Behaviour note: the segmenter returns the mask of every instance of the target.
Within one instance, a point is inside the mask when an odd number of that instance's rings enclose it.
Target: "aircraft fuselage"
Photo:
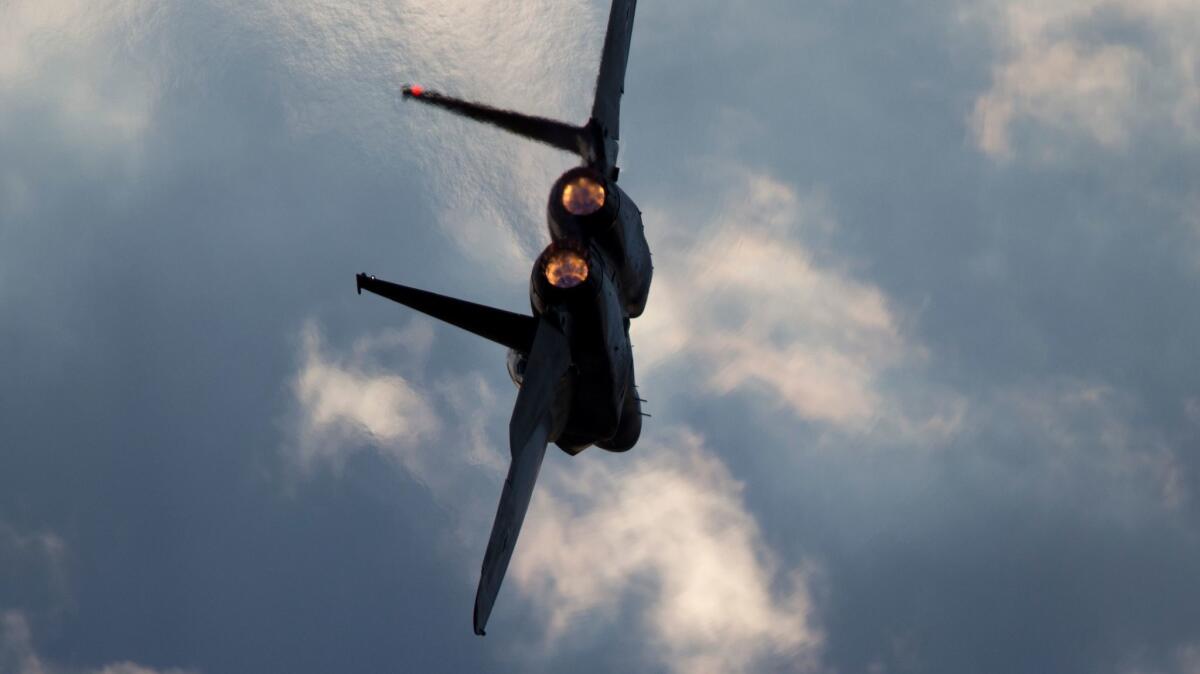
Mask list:
[[[644,310],[653,270],[639,210],[633,200],[614,184],[583,166],[566,172],[552,187],[548,209],[549,229],[553,242],[534,264],[530,285],[531,308],[539,317],[550,312],[561,319],[571,347],[572,368],[564,378],[555,404],[562,406],[564,423],[555,443],[572,456],[593,444],[611,451],[624,451],[634,446],[640,434],[642,413],[635,382],[628,322]],[[587,275],[569,288],[556,285],[546,270],[564,250],[585,260]],[[590,184],[603,203],[576,207],[574,213],[566,206],[572,185]],[[510,354],[510,373],[519,386],[522,354]]]

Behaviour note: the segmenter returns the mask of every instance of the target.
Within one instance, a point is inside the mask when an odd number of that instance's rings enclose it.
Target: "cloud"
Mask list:
[[[50,531],[31,533],[23,532],[0,518],[0,579],[0,607],[56,608],[69,604],[68,552],[66,544],[60,536]]]
[[[1083,505],[1090,517],[1125,524],[1158,519],[1165,513],[1178,512],[1190,499],[1184,466],[1174,446],[1155,429],[1137,423],[1138,405],[1134,397],[1102,382],[1058,377],[1001,390],[988,405],[978,404],[979,415],[970,422],[976,433],[998,435],[1009,451],[998,451],[988,458],[997,469],[993,474],[1010,484],[1012,490],[1045,502],[1064,501],[1064,507]]]
[[[46,660],[38,654],[35,648],[30,623],[26,615],[19,611],[0,612],[0,672],[7,674],[188,674],[188,670],[173,668],[161,670],[143,666],[130,662],[120,662],[93,669],[82,669],[60,666]]]
[[[187,670],[183,670],[175,668],[164,670],[155,669],[128,662],[124,662],[103,667],[102,669],[96,670],[96,674],[187,674]]]
[[[1200,6],[1186,0],[1070,0],[1048,3],[1025,0],[1004,0],[970,13],[992,24],[1001,61],[993,69],[991,87],[977,98],[971,121],[977,147],[994,158],[1009,158],[1019,151],[1051,156],[1079,142],[1089,142],[1111,151],[1125,151],[1134,135],[1161,127],[1188,143],[1200,142],[1200,83],[1197,67],[1200,51],[1194,39],[1200,29]],[[1028,132],[1027,142],[1014,140],[1014,131]]]
[[[52,576],[61,577],[64,571],[66,548],[64,541],[54,532],[45,532],[34,534],[23,533],[5,521],[0,520],[0,551],[9,563],[6,567],[10,565],[14,558],[31,558],[36,560],[39,567],[50,570]]]
[[[925,358],[923,350],[905,340],[897,315],[882,289],[854,277],[848,262],[822,247],[837,226],[826,199],[818,191],[805,195],[768,174],[742,169],[727,171],[713,211],[697,213],[687,206],[646,212],[652,247],[660,252],[649,307],[632,327],[640,371],[653,377],[657,370],[676,362],[699,363],[703,386],[712,394],[761,390],[800,418],[842,428],[856,428],[886,419],[913,429],[936,418],[952,432],[958,410],[943,411],[923,420],[909,419],[885,388],[883,377],[894,368],[921,366]]]
[[[1101,380],[1058,376],[1027,377],[1012,384],[975,391],[954,439],[931,458],[900,451],[889,454],[895,472],[870,483],[885,497],[892,479],[908,480],[904,488],[916,496],[931,483],[937,485],[929,494],[971,492],[974,517],[986,512],[1001,517],[1027,510],[1035,520],[1004,535],[1016,539],[1051,522],[1068,522],[1076,530],[1101,532],[1106,541],[1148,530],[1189,529],[1194,487],[1184,444],[1153,421],[1149,406],[1135,394]],[[925,519],[952,528],[958,515],[941,512],[942,502],[935,500]],[[1000,511],[991,511],[995,504],[1005,504]],[[914,470],[918,481],[905,474]]]
[[[315,479],[323,468],[340,477],[352,456],[377,456],[398,467],[428,490],[433,499],[455,514],[453,533],[457,543],[474,543],[490,524],[500,484],[508,464],[504,421],[508,413],[494,389],[479,372],[442,373],[435,379],[426,378],[421,369],[430,356],[434,333],[431,319],[419,318],[402,330],[386,330],[357,338],[346,351],[325,345],[316,321],[309,321],[299,332],[300,367],[292,379],[293,409],[285,421],[288,438],[281,447],[286,469],[294,471],[293,478]],[[481,485],[496,486],[495,494]]]
[[[1200,644],[1186,644],[1175,649],[1161,666],[1142,664],[1132,664],[1125,666],[1120,670],[1122,674],[1200,674]]]
[[[400,162],[423,173],[426,188],[435,196],[428,205],[460,252],[498,276],[519,277],[527,272],[530,258],[548,242],[544,224],[545,186],[576,161],[567,155],[416,104],[401,104],[400,85],[418,80],[436,88],[481,101],[581,122],[588,113],[604,21],[599,6],[585,2],[441,2],[371,0],[352,3],[324,0],[231,2],[220,0],[187,7],[135,0],[17,0],[4,6],[0,32],[0,138],[23,146],[30,117],[53,128],[53,142],[63,145],[81,166],[135,175],[164,95],[182,91],[203,98],[238,58],[251,58],[275,84],[286,128],[298,140],[331,133],[357,143],[361,152],[394,172]],[[0,167],[0,214],[22,212],[38,201],[37,183],[18,166]],[[560,49],[562,44],[584,44],[585,59],[569,56]],[[219,31],[220,35],[196,42],[194,36]]]
[[[97,669],[84,670],[59,666],[44,659],[35,649],[31,615],[51,613],[70,602],[66,563],[68,547],[64,540],[54,532],[25,533],[4,521],[0,520],[0,589],[0,673],[7,674],[186,674],[183,670],[173,669],[161,671],[126,662],[113,664]],[[51,596],[35,598],[27,596],[33,587],[45,584],[51,592]],[[17,588],[8,587],[9,577],[17,583]]]
[[[0,28],[0,109],[0,138],[13,131],[19,120],[18,113],[37,114],[41,119],[54,123],[56,130],[80,151],[129,146],[147,130],[158,92],[156,67],[135,57],[135,46],[153,38],[166,11],[141,0],[15,0],[5,5]]]
[[[547,615],[549,640],[565,639],[579,623],[615,619],[622,604],[632,604],[648,637],[645,647],[670,671],[689,674],[756,671],[766,657],[783,658],[797,669],[813,665],[822,636],[815,623],[807,573],[799,568],[783,572],[740,496],[743,487],[694,432],[672,428],[670,442],[643,442],[619,469],[595,460],[583,460],[546,480],[534,502],[511,573],[514,584]]]
[[[783,571],[740,497],[742,487],[696,434],[682,429],[671,444],[643,441],[634,460],[618,471],[585,459],[573,460],[568,468],[544,470],[510,582],[538,606],[552,645],[593,611],[633,605],[656,640],[649,656],[679,672],[746,671],[767,657],[810,663],[822,639],[813,619],[807,572],[798,569]],[[483,428],[477,421],[496,417],[501,405],[495,396],[465,396],[471,405],[451,404],[438,424],[428,426],[422,443],[412,442],[402,430],[412,428],[414,415],[430,415],[431,403],[397,391],[434,390],[447,401],[457,401],[469,388],[451,384],[400,383],[397,376],[381,374],[382,365],[370,365],[371,358],[412,341],[386,335],[363,338],[344,356],[329,355],[320,343],[318,330],[311,324],[303,330],[301,371],[296,378],[300,437],[317,435],[317,447],[343,443],[345,450],[335,448],[303,454],[324,457],[338,451],[370,450],[392,459],[455,511],[463,544],[475,548],[486,535],[506,461],[487,439],[503,436],[499,428]],[[481,499],[467,497],[469,480],[482,469],[496,491]],[[651,579],[650,592],[632,591],[641,577]],[[456,447],[476,443],[484,450],[461,452]],[[463,568],[474,576],[478,562],[474,558]],[[408,349],[408,359],[421,360],[421,352]],[[456,429],[473,426],[475,430],[461,435]]]
[[[1086,185],[1039,184],[1062,198],[1059,211],[1029,195],[1026,176],[999,190],[935,139],[942,109],[964,99],[953,77],[910,98],[910,76],[947,52],[916,21],[865,21],[859,4],[770,12],[788,50],[839,53],[833,36],[851,29],[876,32],[792,84],[775,87],[761,37],[694,14],[643,3],[675,37],[638,27],[640,79],[665,95],[627,98],[666,125],[640,125],[647,144],[625,149],[627,160],[673,156],[644,185],[678,189],[686,201],[638,188],[660,268],[648,313],[635,323],[638,364],[659,425],[701,395],[705,412],[751,400],[776,418],[748,422],[746,448],[720,444],[728,418],[696,418],[682,441],[650,437],[629,456],[552,457],[526,535],[559,535],[588,551],[629,553],[599,560],[526,541],[516,559],[545,567],[562,556],[566,571],[509,583],[507,609],[533,606],[555,633],[586,638],[589,622],[606,625],[602,645],[630,619],[656,668],[774,670],[765,662],[820,650],[822,628],[860,652],[877,646],[864,629],[906,583],[920,587],[891,624],[924,656],[994,645],[997,660],[1021,651],[1043,664],[1072,656],[1049,643],[1097,646],[1103,637],[1053,639],[1056,609],[1099,595],[1095,613],[1128,612],[1134,629],[1159,610],[1126,611],[1114,589],[1138,582],[1142,565],[1101,575],[1073,525],[1090,511],[1109,521],[1128,510],[1161,517],[1185,511],[1194,491],[1178,464],[1189,455],[1157,434],[1134,396],[1105,381],[1105,372],[1164,408],[1195,392],[1185,368],[1159,372],[1092,357],[1107,338],[1122,357],[1145,351],[1150,332],[1188,336],[1146,299],[1144,280],[1166,273],[1132,245],[1126,266],[1065,259],[1064,281],[1134,276],[1109,313],[1140,306],[1113,338],[1051,328],[1091,323],[1038,276],[1029,256],[1012,254],[1013,282],[990,295],[957,274],[964,249],[1026,245],[1056,261],[1062,228],[1020,227],[989,240],[979,222],[1058,222],[1144,211]],[[163,144],[154,181],[111,221],[151,233],[108,240],[65,232],[73,247],[8,245],[14,258],[54,261],[63,290],[92,289],[70,330],[37,330],[36,312],[73,310],[70,293],[44,292],[17,309],[31,347],[6,350],[28,365],[7,437],[32,449],[9,470],[10,504],[33,518],[64,517],[86,535],[89,597],[112,597],[151,570],[159,582],[144,608],[108,616],[125,639],[147,639],[146,622],[199,637],[232,631],[219,609],[180,620],[172,607],[240,601],[247,621],[273,617],[274,598],[322,585],[343,605],[274,616],[279,644],[308,627],[313,652],[344,641],[329,615],[354,614],[353,634],[385,632],[397,594],[363,604],[323,567],[359,576],[368,593],[445,551],[408,546],[415,556],[352,555],[363,573],[314,560],[280,575],[268,551],[320,551],[330,526],[371,551],[369,526],[356,488],[311,504],[330,516],[313,521],[230,481],[265,435],[279,370],[268,349],[313,306],[336,306],[340,291],[286,293],[310,308],[255,310],[281,300],[259,289],[230,304],[227,283],[116,284],[144,258],[178,271],[288,264],[381,250],[380,239],[281,230],[319,201],[351,220],[394,217],[396,237],[410,237],[429,208],[449,239],[488,275],[524,274],[542,233],[545,186],[569,158],[395,98],[399,83],[412,81],[512,107],[578,120],[595,59],[568,60],[556,47],[595,41],[605,2],[251,1],[176,3],[8,0],[0,11],[0,137],[27,136],[41,175],[64,179],[56,192],[6,143],[0,178],[0,217],[30,212],[28,232],[54,233],[38,205],[63,204],[65,221],[96,212],[75,182],[108,194],[108,181],[78,180],[78,161],[96,147],[134,149],[147,133]],[[499,371],[461,373],[420,328],[337,341],[366,331],[350,322],[298,342],[290,459],[317,480],[325,468],[395,465],[472,524],[448,575],[469,594],[506,460],[503,429],[513,391]],[[1187,22],[1168,28],[1163,12],[1187,18],[1187,3],[1021,3],[1038,16],[1032,29],[999,12],[997,71],[981,88],[975,140],[993,157],[1095,144],[1109,153],[1135,147],[1155,120],[1169,133],[1188,128],[1190,65],[1145,42],[1147,31],[1181,54]],[[787,169],[690,182],[670,170],[699,163],[680,129],[708,129],[708,106],[667,106],[696,94],[741,105],[736,125],[780,121],[737,150]],[[786,465],[762,459],[760,439],[794,450],[826,428],[853,429],[909,422],[916,437],[959,435],[933,458],[902,451],[874,457],[843,435]],[[814,580],[802,558],[809,553],[868,571],[838,576],[827,614],[811,617]],[[875,239],[890,207],[928,196],[924,230]],[[1068,512],[1050,545],[1015,546],[1026,561],[962,553],[1027,540],[1020,532]],[[1112,557],[1187,558],[1175,548],[1103,528]],[[412,610],[461,626],[467,607],[418,590],[403,599]],[[954,369],[970,404],[934,393],[926,414],[912,409],[931,379]],[[52,653],[85,652],[105,614],[87,611]],[[1083,378],[989,389],[1021,368],[1084,371]],[[829,229],[889,265],[884,274],[823,246]],[[19,571],[55,556],[38,532],[21,535]],[[914,331],[903,301],[928,290],[940,314]],[[183,44],[127,49],[166,21]],[[214,639],[213,661],[252,660],[237,641]],[[839,209],[801,176],[820,173],[856,215]],[[1003,310],[1035,294],[1048,323]],[[362,662],[385,662],[406,642],[383,640]],[[731,611],[718,613],[692,590],[705,582]],[[958,631],[920,631],[944,615],[964,616]],[[413,274],[460,262],[436,254],[412,265]],[[1072,249],[1127,245],[1089,232]],[[125,513],[129,536],[105,537],[112,515]],[[37,628],[41,614],[30,602],[0,601],[19,610]],[[1097,26],[1088,7],[1128,7]],[[144,551],[183,530],[163,560]],[[675,50],[710,32],[728,44]],[[54,424],[61,408],[82,410],[81,424]],[[427,170],[425,197],[407,178],[410,167]],[[208,93],[190,88],[193,68],[215,84]],[[678,527],[649,520],[648,513],[677,513]],[[820,131],[804,153],[795,152],[804,129]],[[1065,557],[1063,581],[1039,573]],[[334,174],[358,188],[340,202]],[[796,98],[813,90],[831,103],[811,106]],[[951,528],[936,515],[950,510],[968,525]],[[348,140],[370,150],[330,157]],[[38,285],[13,271],[8,290]],[[926,164],[962,180],[929,180]],[[864,543],[838,557],[838,537]],[[946,349],[927,356],[917,334]],[[199,233],[175,239],[165,222]],[[929,273],[895,272],[903,264],[923,264]],[[1114,642],[1164,630],[1123,631]],[[325,251],[333,237],[360,243]],[[728,138],[725,119],[706,138]],[[251,196],[225,200],[228,184]],[[213,432],[211,418],[238,420]],[[949,184],[938,195],[916,184]],[[899,256],[879,248],[904,240]],[[595,542],[574,527],[595,526]]]
[[[568,59],[558,49],[566,42],[599,48],[596,7],[588,3],[538,3],[527,5],[455,3],[434,10],[424,3],[359,3],[351,8],[313,1],[298,3],[265,3],[255,6],[293,38],[281,40],[286,62],[307,85],[345,93],[336,97],[311,95],[295,118],[299,128],[349,124],[375,147],[391,147],[421,163],[428,176],[441,228],[471,260],[488,260],[487,271],[501,277],[523,276],[542,241],[545,188],[570,158],[413,104],[400,105],[394,95],[400,82],[417,81],[505,106],[573,119],[586,115],[596,57]],[[661,254],[649,311],[633,325],[641,370],[649,373],[662,361],[693,357],[713,364],[704,385],[714,394],[764,389],[802,417],[849,428],[886,416],[913,429],[928,422],[893,413],[898,404],[881,390],[880,379],[890,368],[918,363],[922,353],[903,339],[898,320],[883,291],[840,268],[841,259],[821,259],[809,245],[813,228],[836,227],[819,193],[801,196],[794,188],[764,173],[723,169],[718,172],[732,183],[703,203],[721,202],[701,228],[666,207],[647,211],[647,228]],[[395,41],[398,34],[439,35],[438,40]],[[954,413],[928,415],[952,426]],[[530,81],[555,82],[553,87],[529,88]],[[491,56],[500,51],[507,55],[502,64]],[[702,237],[686,236],[696,228],[705,231]]]
[[[22,612],[8,611],[0,614],[0,671],[15,674],[42,674],[47,671],[42,665],[39,658],[33,653],[31,633],[28,622]]]
[[[339,470],[349,454],[364,447],[385,448],[388,456],[419,477],[428,478],[419,448],[438,433],[441,423],[432,406],[405,378],[369,369],[367,361],[372,352],[383,346],[394,345],[426,351],[432,335],[427,324],[419,324],[406,333],[387,333],[359,340],[348,359],[331,359],[323,352],[319,328],[312,321],[303,328],[301,335],[301,367],[292,382],[292,391],[301,409],[295,442],[289,445],[291,456],[304,471],[311,471],[322,463]]]
[[[336,130],[358,140],[364,148],[390,164],[397,156],[413,164],[423,173],[440,226],[469,259],[487,263],[487,269],[501,278],[524,275],[531,259],[548,241],[544,224],[546,190],[558,173],[577,162],[568,155],[414,103],[402,103],[399,94],[402,84],[415,82],[465,98],[580,123],[588,116],[605,21],[596,3],[504,0],[484,3],[461,0],[439,2],[375,0],[347,3],[324,0],[262,0],[251,3],[226,3],[229,12],[243,23],[259,27],[288,72],[287,114],[290,127],[300,135]],[[564,44],[576,45],[570,54],[562,50]]]

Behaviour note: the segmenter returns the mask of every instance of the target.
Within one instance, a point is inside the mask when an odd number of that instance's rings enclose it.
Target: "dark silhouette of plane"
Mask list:
[[[508,370],[519,389],[509,427],[511,462],[483,563],[474,609],[474,631],[482,635],[510,560],[549,441],[574,456],[592,444],[615,453],[632,448],[640,436],[643,415],[634,377],[628,324],[644,311],[652,276],[651,258],[638,205],[616,185],[620,105],[637,0],[612,0],[591,116],[586,125],[578,126],[468,102],[414,85],[404,87],[405,98],[439,107],[581,156],[583,164],[564,173],[551,188],[547,212],[551,243],[535,261],[530,282],[531,317],[383,281],[364,274],[357,275],[357,287],[395,301],[509,348]]]

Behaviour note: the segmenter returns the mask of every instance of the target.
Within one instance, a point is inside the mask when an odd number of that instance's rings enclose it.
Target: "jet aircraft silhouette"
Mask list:
[[[651,258],[638,205],[616,185],[620,105],[637,0],[612,0],[591,116],[583,127],[461,100],[414,85],[404,87],[404,98],[445,109],[581,156],[582,165],[565,172],[551,187],[548,206],[550,244],[535,261],[530,281],[531,317],[388,282],[359,273],[356,287],[392,300],[508,347],[508,372],[519,388],[509,427],[511,460],[482,567],[474,611],[474,631],[482,636],[513,551],[549,441],[573,456],[592,445],[617,453],[632,448],[640,436],[643,416],[634,377],[629,325],[645,308],[652,276]]]

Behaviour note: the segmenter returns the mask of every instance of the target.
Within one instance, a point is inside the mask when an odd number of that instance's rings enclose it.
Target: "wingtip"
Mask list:
[[[357,294],[361,295],[363,287],[365,281],[369,278],[367,274],[363,273],[356,274],[356,290]]]
[[[402,95],[407,98],[418,98],[424,95],[426,91],[422,85],[418,84],[409,84],[402,87]]]
[[[479,609],[480,608],[477,601],[473,615],[473,629],[475,634],[479,636],[486,636],[485,626],[486,620],[486,616],[483,621],[480,620]]]

